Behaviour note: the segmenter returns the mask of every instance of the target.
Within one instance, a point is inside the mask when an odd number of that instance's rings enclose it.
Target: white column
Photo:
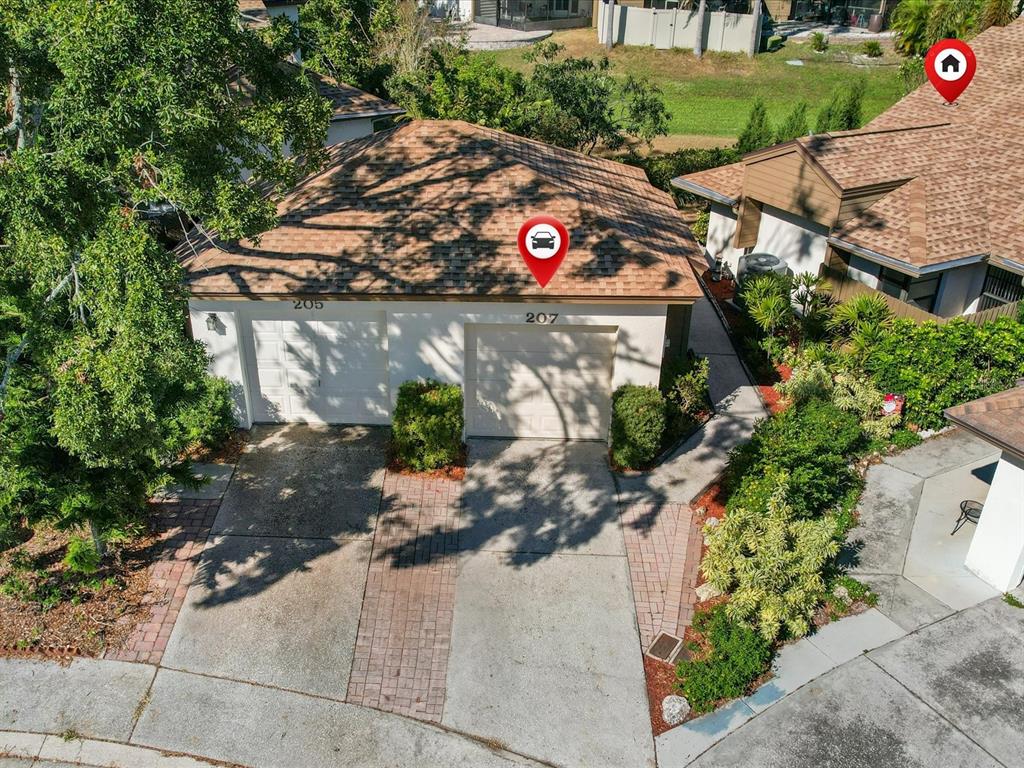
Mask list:
[[[1024,577],[1024,460],[1004,451],[1001,457],[965,562],[966,567],[986,582],[1002,592],[1016,588]]]

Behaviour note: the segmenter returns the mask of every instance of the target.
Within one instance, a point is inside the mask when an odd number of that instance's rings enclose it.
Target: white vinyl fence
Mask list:
[[[614,10],[612,39],[614,44],[649,46],[661,49],[680,48],[693,48],[696,43],[698,12],[696,8],[663,10],[615,5]],[[705,15],[703,32],[704,50],[717,51],[748,52],[755,19],[752,14],[739,14],[707,11]],[[601,1],[598,5],[597,31],[600,44],[606,43],[607,27],[606,13],[608,4]]]

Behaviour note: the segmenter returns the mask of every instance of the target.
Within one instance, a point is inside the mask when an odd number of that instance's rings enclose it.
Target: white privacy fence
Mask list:
[[[612,40],[614,44],[649,46],[661,49],[678,48],[693,48],[697,41],[698,9],[653,9],[614,5]],[[704,17],[703,34],[704,50],[717,51],[749,52],[755,17],[751,14],[739,14],[707,11]],[[599,43],[606,43],[608,3],[600,2],[598,6],[598,17],[597,26]]]

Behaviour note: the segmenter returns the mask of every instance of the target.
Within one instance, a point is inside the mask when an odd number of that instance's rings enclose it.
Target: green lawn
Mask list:
[[[861,67],[848,62],[851,55],[859,52],[856,46],[832,45],[825,54],[815,53],[809,45],[790,42],[777,52],[760,54],[752,60],[742,54],[709,53],[699,62],[688,49],[666,51],[640,47],[618,47],[612,53],[613,72],[646,76],[662,88],[667,106],[672,115],[669,141],[658,142],[660,149],[689,144],[724,143],[710,138],[727,139],[738,135],[746,121],[753,99],[760,95],[767,102],[770,119],[779,121],[801,98],[809,103],[813,114],[827,102],[834,88],[859,78],[866,80],[865,121],[872,118],[897,101],[902,95],[896,57],[889,51],[877,66]],[[604,54],[593,29],[577,29],[555,33],[551,39],[563,45],[570,55],[598,57]],[[524,49],[513,49],[494,53],[503,64],[526,71],[531,65],[522,59]],[[803,66],[788,65],[786,60],[802,60]]]

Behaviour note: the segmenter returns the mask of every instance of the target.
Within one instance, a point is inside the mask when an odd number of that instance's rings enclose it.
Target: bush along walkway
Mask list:
[[[671,455],[650,472],[616,475],[620,519],[625,537],[642,643],[645,651],[660,631],[681,638],[693,617],[702,541],[699,516],[695,516],[691,503],[725,471],[730,450],[750,438],[756,422],[767,414],[711,302],[705,298],[695,304],[691,322],[690,348],[710,361],[709,394],[717,412]]]

